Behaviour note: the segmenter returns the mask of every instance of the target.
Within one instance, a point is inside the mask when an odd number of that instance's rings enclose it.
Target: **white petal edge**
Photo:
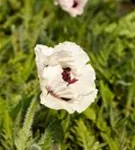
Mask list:
[[[49,58],[52,54],[53,52],[53,48],[50,48],[46,46],[38,44],[34,49],[36,54],[36,58],[35,58],[38,71],[38,75],[40,79],[42,77],[42,73],[45,66],[47,66],[49,62]]]
[[[96,78],[94,69],[92,67],[89,63],[88,65],[85,65],[80,71],[81,73],[79,77],[78,75],[78,82],[77,80],[74,84],[70,84],[71,92],[72,90],[74,94],[75,93],[79,95],[85,94],[89,93],[95,89],[96,89],[95,84],[95,78]]]
[[[83,67],[89,60],[89,58],[86,52],[84,52],[82,48],[78,45],[72,42],[67,41],[62,43],[61,43],[55,46],[54,49],[55,53],[63,51],[65,51],[69,52],[69,54],[73,56],[73,60],[74,59],[77,66],[80,67],[78,66]]]
[[[91,93],[85,96],[80,96],[80,101],[78,98],[78,101],[76,105],[75,106],[75,110],[79,113],[83,112],[84,110],[88,108],[91,104],[92,103],[93,103],[97,96],[97,94],[98,90],[96,88],[93,92],[92,90]]]
[[[37,44],[34,49],[37,55],[37,56],[41,54],[44,56],[50,56],[53,52],[53,48],[40,44]]]
[[[70,106],[70,103],[68,103],[62,100],[60,100],[54,97],[49,94],[47,96],[43,94],[40,95],[41,103],[42,104],[50,108],[57,110],[65,110],[69,112],[70,114],[74,113],[74,109]]]
[[[95,80],[95,72],[91,65],[89,64],[85,66],[80,70],[82,73],[77,82],[73,84],[70,85],[71,89],[71,90],[74,94],[75,92],[77,96],[76,96],[77,98],[74,104],[74,108],[77,112],[81,113],[83,111],[93,102],[94,102],[95,99],[97,95],[97,91],[99,90],[96,89]]]
[[[62,9],[69,13],[72,17],[76,17],[77,15],[81,15],[83,13],[84,9],[85,6],[88,0],[77,0],[75,1],[79,4],[78,5],[77,7],[72,7],[74,2],[73,0],[56,0],[57,5],[60,5]]]

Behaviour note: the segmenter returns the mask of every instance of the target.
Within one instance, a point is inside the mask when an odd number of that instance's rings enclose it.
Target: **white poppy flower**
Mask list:
[[[95,99],[97,95],[97,90],[95,86],[95,72],[91,65],[87,64],[89,60],[89,58],[87,54],[81,49],[81,47],[71,42],[65,42],[59,44],[53,48],[41,45],[37,45],[35,48],[36,56],[36,60],[40,82],[40,84],[42,92],[40,97],[41,99],[41,104],[42,104],[50,108],[56,109],[57,110],[64,109],[68,111],[69,113],[73,113],[75,111],[79,112],[79,113],[85,110]]]
[[[85,6],[88,0],[56,0],[55,4],[58,5],[60,5],[61,8],[67,12],[73,17],[77,17],[75,16],[80,15],[83,13],[84,9]]]

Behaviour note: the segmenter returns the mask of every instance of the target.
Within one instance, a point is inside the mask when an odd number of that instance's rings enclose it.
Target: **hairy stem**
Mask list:
[[[37,105],[37,100],[36,102],[37,97],[38,96],[34,97],[27,111],[24,122],[23,126],[20,130],[19,132],[19,136],[17,138],[15,143],[17,148],[17,150],[25,150],[25,148],[27,144],[26,144],[31,134],[31,124],[32,126],[34,116],[36,111]]]

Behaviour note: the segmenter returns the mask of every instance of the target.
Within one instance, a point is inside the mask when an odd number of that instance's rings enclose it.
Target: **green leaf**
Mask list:
[[[104,102],[106,107],[111,107],[112,105],[113,100],[114,98],[114,94],[109,88],[103,81],[100,81],[100,90],[101,96]]]
[[[2,129],[0,134],[1,140],[1,144],[5,149],[9,149],[14,150],[14,146],[13,133],[13,124],[12,119],[9,114],[9,112],[5,109],[5,110],[3,114],[3,118]]]
[[[35,144],[32,144],[29,150],[42,150],[38,145],[34,143]]]
[[[76,142],[77,143],[85,150],[91,150],[89,149],[94,150],[98,150],[100,149],[100,145],[98,140],[96,138],[92,130],[86,126],[84,122],[82,121],[84,120],[79,119],[81,120],[77,120],[76,122],[76,126],[73,127],[73,129],[71,129],[73,133],[76,133],[76,139],[77,137]]]
[[[87,118],[93,121],[94,123],[96,119],[96,113],[94,109],[95,108],[87,108],[83,113],[86,117]]]
[[[101,133],[102,138],[105,140],[105,143],[106,141],[109,146],[109,149],[112,150],[119,150],[119,145],[117,141],[114,141],[116,140],[111,138],[111,137],[104,133]]]

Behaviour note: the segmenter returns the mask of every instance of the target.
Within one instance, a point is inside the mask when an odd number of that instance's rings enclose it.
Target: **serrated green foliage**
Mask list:
[[[83,115],[84,114],[86,118],[94,122],[96,121],[96,110],[95,109],[91,107],[92,108],[88,108],[84,111]]]
[[[2,125],[1,129],[2,127],[0,134],[0,140],[1,138],[0,143],[4,149],[9,149],[14,150],[14,146],[13,133],[13,123],[8,111],[6,110],[8,109],[5,109],[2,116],[4,116],[2,119]]]
[[[53,150],[55,146],[60,144],[59,143],[63,141],[63,138],[64,134],[62,130],[63,130],[61,124],[61,122],[57,120],[52,120],[52,122],[50,122],[50,124],[46,127],[45,132],[41,137],[41,138],[38,142],[38,144],[43,148],[41,149],[48,150]]]
[[[103,100],[104,104],[106,108],[109,107],[109,108],[112,107],[113,103],[114,96],[113,91],[112,93],[108,86],[107,86],[102,82],[104,81],[100,81],[99,86],[100,84],[100,93]]]
[[[24,122],[22,127],[19,131],[15,138],[15,144],[17,149],[20,150],[25,150],[27,145],[27,141],[30,140],[31,134],[31,129],[34,117],[35,112],[37,107],[36,105],[38,105],[37,102],[37,97],[34,97],[27,111],[27,113],[25,117]]]
[[[76,134],[76,140],[77,140],[76,142],[85,150],[91,150],[89,149],[94,150],[100,150],[100,146],[99,141],[96,140],[96,136],[95,135],[89,126],[88,128],[83,121],[84,120],[79,120],[76,122],[76,126],[72,129],[71,128],[72,132]]]
[[[121,0],[116,3],[111,0],[89,0],[83,15],[77,18],[73,18],[59,8],[54,5],[53,0],[0,0],[0,150],[78,150],[82,149],[87,150],[135,150],[135,61],[135,11],[122,15],[125,8]],[[35,62],[34,47],[37,43],[45,44],[52,47],[56,44],[65,40],[69,40],[78,43],[87,52],[90,57],[90,62],[96,71],[97,78],[96,83],[98,90],[98,96],[94,103],[86,110],[81,114],[76,114],[70,115],[64,111],[57,111],[49,109],[43,106],[39,106],[39,96],[37,96],[40,90]],[[35,99],[38,104],[30,102]]]

